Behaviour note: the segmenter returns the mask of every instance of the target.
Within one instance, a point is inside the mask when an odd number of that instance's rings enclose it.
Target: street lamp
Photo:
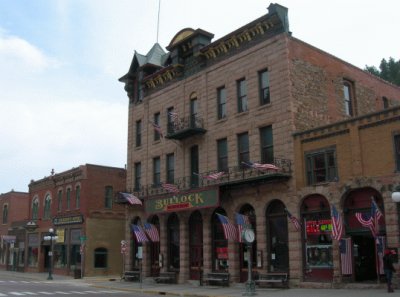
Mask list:
[[[397,186],[395,190],[392,194],[392,200],[397,203],[400,202],[400,186]]]
[[[53,240],[57,238],[53,228],[50,228],[49,231],[49,235],[44,237],[44,240],[50,240],[50,250],[48,254],[49,258],[49,269],[48,280],[53,280],[52,274],[53,256]]]
[[[38,227],[38,225],[34,222],[36,221],[28,221],[26,225],[25,224],[25,229],[29,232],[31,232],[35,231]]]

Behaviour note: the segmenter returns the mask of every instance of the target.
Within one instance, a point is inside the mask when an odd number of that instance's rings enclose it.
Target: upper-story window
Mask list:
[[[111,186],[106,186],[105,189],[105,208],[111,209],[112,207],[113,191],[113,187]]]
[[[244,78],[237,81],[237,88],[238,106],[238,113],[244,112],[248,110],[247,90],[246,84],[246,80]]]
[[[174,182],[175,163],[175,158],[174,153],[173,153],[166,155],[166,175],[167,173],[166,179],[167,183],[173,184]]]
[[[32,202],[32,220],[38,220],[39,212],[39,199],[36,197],[35,197]]]
[[[75,208],[78,209],[80,208],[80,202],[81,196],[80,198],[81,193],[81,189],[79,185],[77,185],[75,189]]]
[[[153,159],[153,182],[154,186],[159,186],[161,183],[161,174],[160,161],[160,157],[156,157],[154,158]]]
[[[388,109],[389,107],[389,102],[388,98],[384,96],[383,98],[382,96],[383,107],[384,109]]]
[[[60,189],[57,194],[57,211],[60,212],[61,212],[62,208],[62,190]]]
[[[398,134],[394,136],[394,147],[395,153],[396,171],[399,172],[400,172],[400,134]]]
[[[250,161],[249,148],[249,137],[247,131],[246,133],[238,134],[237,138],[238,144],[238,165],[242,167],[243,166],[243,162],[247,162],[246,163]]]
[[[227,116],[226,97],[226,91],[225,87],[222,87],[217,89],[217,105],[218,119],[222,119],[226,117]]]
[[[337,173],[336,156],[336,149],[333,147],[307,153],[305,155],[306,164],[307,180],[307,184],[310,185],[323,182],[336,181],[338,177]]]
[[[70,210],[71,202],[71,189],[70,187],[66,189],[66,209],[69,210]]]
[[[47,194],[45,198],[44,205],[44,213],[43,218],[46,219],[50,219],[51,211],[51,198],[50,194]]]
[[[136,143],[135,141],[136,147],[137,147],[141,146],[142,142],[142,122],[143,121],[140,120],[136,121]]]
[[[134,164],[134,189],[135,191],[139,191],[141,187],[141,164],[142,163],[138,162]]]
[[[194,128],[196,127],[196,122],[198,114],[198,101],[195,93],[191,96],[190,105],[190,126]]]
[[[158,126],[159,128],[160,126],[160,114],[159,112],[154,114],[154,124]],[[155,141],[160,140],[161,136],[160,132],[155,129],[154,130],[154,139]]]
[[[268,70],[263,70],[258,73],[259,81],[259,89],[260,105],[264,105],[270,103],[270,91],[269,74]]]
[[[353,83],[347,80],[344,80],[343,85],[344,105],[345,110],[345,114],[349,116],[353,116],[354,114],[354,90]]]
[[[218,171],[223,171],[227,172],[228,170],[228,150],[227,139],[225,138],[223,139],[221,139],[217,140],[217,157]]]
[[[4,204],[3,206],[3,210],[2,214],[3,214],[2,222],[3,224],[7,224],[8,220],[8,204]]]
[[[274,162],[273,141],[272,126],[266,126],[268,127],[264,127],[260,128],[260,134],[261,154],[261,163],[272,163]]]
[[[167,129],[168,133],[173,133],[174,131],[175,123],[177,122],[177,118],[178,116],[176,112],[174,112],[174,108],[172,107],[171,107],[167,109]]]

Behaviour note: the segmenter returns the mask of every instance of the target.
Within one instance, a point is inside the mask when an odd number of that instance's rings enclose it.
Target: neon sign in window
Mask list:
[[[315,235],[329,233],[332,231],[332,224],[330,219],[325,219],[327,220],[317,220],[307,221],[306,224],[306,229],[307,235]]]

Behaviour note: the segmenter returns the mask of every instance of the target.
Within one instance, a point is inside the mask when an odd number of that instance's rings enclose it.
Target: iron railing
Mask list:
[[[204,123],[203,118],[202,118],[198,116],[191,115],[193,116],[188,116],[179,118],[175,120],[170,123],[168,123],[167,132],[167,136],[173,134],[177,134],[187,130],[204,130]]]

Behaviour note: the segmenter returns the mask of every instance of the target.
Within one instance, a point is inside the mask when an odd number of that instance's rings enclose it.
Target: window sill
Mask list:
[[[241,112],[240,112],[236,114],[236,117],[240,117],[246,115],[250,114],[249,113],[249,110]]]

